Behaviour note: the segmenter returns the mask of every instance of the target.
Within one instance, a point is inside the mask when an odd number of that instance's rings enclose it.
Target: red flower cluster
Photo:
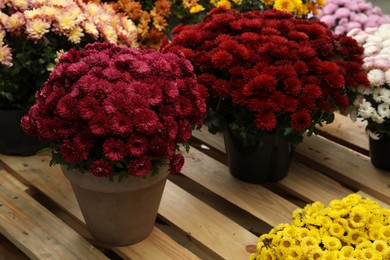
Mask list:
[[[43,87],[36,94],[37,102],[22,120],[22,126],[25,132],[53,142],[53,162],[66,164],[91,171],[95,176],[108,176],[117,173],[142,176],[161,165],[169,162],[171,172],[179,172],[184,162],[177,143],[185,143],[189,140],[193,126],[201,125],[206,109],[205,101],[200,93],[192,65],[181,53],[173,52],[164,54],[151,50],[140,50],[107,43],[93,43],[79,51],[74,49],[63,55]]]
[[[325,120],[329,121],[336,109],[347,109],[353,100],[355,88],[360,85],[367,85],[367,77],[361,67],[363,61],[362,54],[363,50],[354,39],[341,35],[336,37],[325,24],[317,20],[309,20],[294,18],[291,14],[272,9],[264,12],[256,11],[241,13],[235,10],[219,8],[213,10],[199,24],[174,27],[172,42],[164,45],[162,51],[178,50],[184,53],[194,66],[199,83],[208,89],[209,97],[207,101],[208,111],[205,121],[212,133],[225,131],[226,124],[218,124],[222,121],[227,122],[227,127],[239,129],[244,137],[254,132],[253,126],[260,132],[279,132],[284,136],[290,134],[301,135],[308,129]]]

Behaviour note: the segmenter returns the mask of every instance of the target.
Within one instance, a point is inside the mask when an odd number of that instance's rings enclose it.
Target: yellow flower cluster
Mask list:
[[[317,9],[322,7],[326,5],[326,0],[256,0],[259,2],[256,4],[252,3],[255,1],[247,0],[210,0],[210,2],[213,6],[229,8],[234,8],[241,9],[244,5],[248,5],[257,6],[261,9],[271,9],[271,8],[291,13],[298,17],[301,17],[305,15],[310,13],[315,14],[317,13]],[[196,9],[191,13],[194,13],[204,10],[203,6],[198,4]]]
[[[42,0],[38,1],[18,0],[8,0],[0,6],[0,38],[1,42],[0,47],[0,61],[3,65],[12,66],[11,50],[6,43],[8,35],[21,35],[32,41],[36,42],[42,39],[50,41],[48,34],[52,33],[55,35],[66,37],[70,44],[78,45],[84,38],[90,37],[94,40],[102,39],[106,41],[129,46],[137,47],[137,32],[134,23],[128,18],[122,14],[116,12],[111,4],[90,2],[86,3],[82,0]]]
[[[293,259],[301,260],[324,259],[328,260],[337,259],[365,259],[386,260],[390,259],[390,210],[382,208],[375,202],[367,198],[365,199],[357,194],[352,194],[340,200],[332,200],[327,208],[321,202],[315,202],[306,206],[302,209],[298,209],[294,211],[292,224],[281,224],[272,229],[269,233],[260,235],[257,246],[257,252],[250,255],[250,260]]]

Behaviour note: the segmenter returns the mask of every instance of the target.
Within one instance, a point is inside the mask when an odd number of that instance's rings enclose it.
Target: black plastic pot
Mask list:
[[[378,140],[375,140],[371,138],[369,138],[369,144],[371,163],[377,168],[385,171],[389,171],[390,173],[390,137],[386,135],[383,136],[383,137]]]
[[[0,110],[0,153],[8,155],[14,155],[27,156],[32,155],[41,149],[50,146],[48,142],[41,140],[34,136],[30,136],[24,133],[20,125],[21,119],[28,112],[21,110]]]
[[[256,184],[278,182],[287,176],[289,169],[293,152],[291,144],[287,142],[282,138],[275,135],[267,135],[258,145],[252,146],[245,146],[240,137],[229,131],[225,131],[224,134],[225,145],[228,161],[229,169],[232,175],[236,178],[243,181]]]

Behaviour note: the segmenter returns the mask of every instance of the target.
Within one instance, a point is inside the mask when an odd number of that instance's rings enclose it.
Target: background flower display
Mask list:
[[[292,13],[300,17],[309,14],[316,14],[318,8],[325,6],[325,0],[260,0],[244,0],[240,1],[232,0],[149,0],[145,1],[125,0],[118,0],[117,10],[123,11],[136,23],[139,33],[138,35],[141,45],[148,48],[159,49],[164,37],[177,25],[181,23],[186,24],[192,24],[199,23],[207,14],[211,10],[216,7],[224,7],[238,10],[242,12],[252,10],[259,10],[263,11],[272,8]]]
[[[34,102],[34,94],[44,83],[54,65],[58,52],[66,51],[72,48],[80,48],[93,41],[106,41],[129,46],[137,46],[137,30],[133,22],[123,14],[117,13],[112,5],[104,3],[85,2],[80,0],[68,1],[51,1],[47,0],[39,1],[12,1],[0,1],[0,75],[1,79],[0,86],[0,108],[4,109],[27,108]]]
[[[299,143],[307,129],[311,133],[315,130],[316,124],[333,121],[333,111],[338,109],[347,110],[355,96],[354,89],[363,84],[367,84],[367,77],[361,66],[363,62],[362,54],[363,48],[353,39],[343,35],[335,36],[326,25],[317,20],[298,19],[287,13],[276,10],[256,11],[242,13],[231,9],[219,8],[213,10],[201,23],[191,26],[179,26],[174,29],[172,42],[163,47],[163,51],[180,50],[191,61],[195,68],[199,83],[208,89],[209,96],[207,100],[208,109],[205,122],[212,133],[222,132],[228,129],[238,133],[248,143],[257,143],[265,133],[274,133],[294,143]]]
[[[102,177],[118,175],[120,179],[129,175],[143,176],[163,165],[169,165],[170,172],[175,173],[179,172],[184,161],[180,151],[179,143],[185,144],[190,138],[192,127],[201,124],[205,111],[205,101],[199,91],[192,65],[180,53],[168,53],[162,54],[156,51],[121,47],[111,43],[93,43],[81,50],[72,49],[61,57],[43,88],[36,93],[37,101],[22,121],[22,127],[29,135],[35,135],[52,142],[52,164],[58,163],[83,171],[88,170],[94,175]]]
[[[354,120],[358,118],[368,122],[366,129],[371,138],[378,139],[384,135],[390,136],[390,24],[385,24],[375,28],[368,28],[364,30],[360,29],[355,29],[349,32],[350,36],[357,40],[364,49],[364,62],[363,67],[367,74],[370,85],[369,88],[357,88],[358,98],[355,104],[356,110],[351,114]]]
[[[363,29],[371,27],[377,27],[381,25],[381,24],[390,23],[390,16],[386,14],[383,14],[381,8],[370,3],[365,0],[356,0],[352,1],[348,0],[327,0],[326,5],[318,10],[318,14],[315,17],[326,23],[337,34],[346,34],[353,29],[359,28]]]
[[[269,233],[260,236],[257,246],[257,253],[253,253],[249,259],[352,259],[388,259],[390,255],[390,210],[383,208],[375,202],[367,198],[363,198],[357,194],[351,194],[340,200],[332,200],[326,208],[321,202],[316,202],[307,205],[302,209],[298,209],[293,212],[293,219],[291,224],[281,224],[272,229]]]

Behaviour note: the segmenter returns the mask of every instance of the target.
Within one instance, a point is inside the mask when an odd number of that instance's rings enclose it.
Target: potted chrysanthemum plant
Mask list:
[[[61,57],[43,87],[36,93],[36,102],[22,120],[22,126],[27,134],[34,135],[51,142],[52,157],[51,164],[60,164],[64,174],[70,180],[88,227],[94,237],[103,242],[113,245],[123,245],[138,242],[149,234],[153,226],[168,173],[176,173],[180,171],[184,161],[181,151],[188,148],[187,144],[194,126],[201,125],[206,108],[204,98],[199,87],[191,64],[180,52],[163,53],[152,50],[141,50],[109,43],[98,43],[86,45],[82,50],[72,49]]]
[[[280,224],[272,229],[269,233],[263,234],[259,237],[255,253],[251,253],[249,260],[262,259],[353,259],[389,259],[390,255],[390,210],[381,206],[376,202],[368,198],[364,198],[358,194],[351,194],[343,198],[332,200],[326,208],[321,202],[315,202],[307,205],[302,209],[296,209],[292,214],[293,221],[289,224]]]
[[[256,183],[281,180],[287,174],[292,151],[291,144],[297,144],[301,142],[305,133],[310,135],[316,131],[316,126],[332,122],[335,110],[348,110],[355,98],[355,90],[358,86],[367,84],[367,77],[362,68],[363,58],[363,49],[353,38],[342,35],[337,36],[323,23],[317,20],[312,20],[295,18],[292,14],[272,9],[262,12],[257,10],[243,13],[231,9],[217,8],[212,11],[199,24],[175,27],[173,40],[163,47],[163,51],[181,50],[195,67],[195,71],[199,83],[208,89],[207,112],[204,123],[211,133],[224,133],[226,149],[231,173],[242,180]]]
[[[387,156],[390,150],[390,32],[390,24],[384,24],[378,27],[364,29],[358,28],[351,31],[347,34],[357,40],[364,49],[364,62],[363,66],[368,76],[369,84],[369,88],[358,88],[357,91],[358,98],[355,103],[355,109],[351,115],[352,119],[363,121],[366,125],[366,131],[369,136],[370,159],[374,166],[386,171],[390,171],[390,163]]]
[[[42,87],[55,63],[59,54],[72,48],[79,48],[96,41],[104,41],[131,46],[137,46],[137,29],[131,20],[122,14],[115,12],[111,5],[105,3],[89,2],[80,0],[64,1],[1,1],[0,6],[0,128],[2,130],[0,136],[0,153],[22,155],[31,155],[47,144],[25,136],[19,126],[21,117],[35,101],[34,93]]]

